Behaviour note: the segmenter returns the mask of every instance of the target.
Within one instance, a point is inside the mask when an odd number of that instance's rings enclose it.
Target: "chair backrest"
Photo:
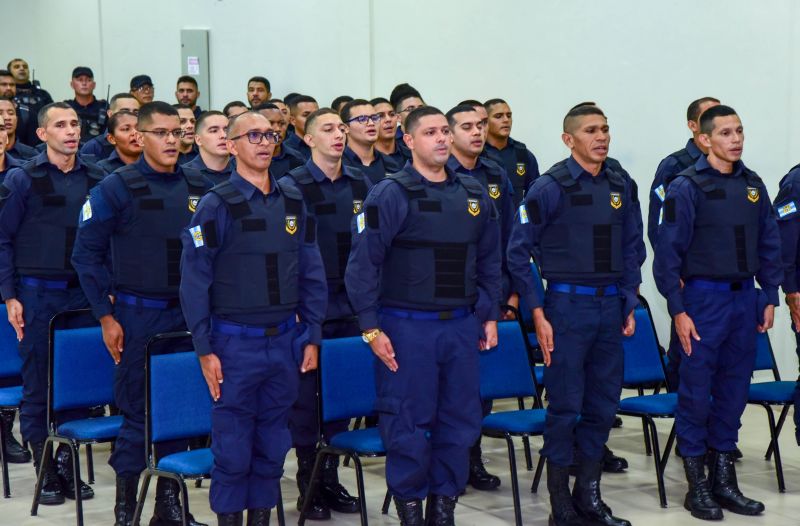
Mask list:
[[[323,340],[320,350],[320,381],[321,415],[324,422],[367,416],[373,414],[376,397],[375,376],[374,368],[376,359],[369,346],[359,336]]]
[[[487,400],[536,396],[536,390],[523,333],[520,324],[515,321],[498,322],[498,346],[490,351],[481,351],[479,359],[480,367],[480,391],[482,399]]]
[[[113,387],[114,379],[114,363],[104,343],[101,328],[97,326],[89,327],[57,329],[51,331],[50,352],[50,405],[54,411],[81,408],[86,408],[114,403]]]
[[[650,385],[666,382],[659,344],[650,312],[646,306],[639,306],[634,311],[636,325],[633,337],[623,337],[624,365],[623,384],[627,386]]]
[[[192,351],[150,355],[148,359],[147,372],[147,397],[149,442],[157,442],[202,436],[211,433],[211,420],[212,400],[196,353]]]
[[[780,375],[776,365],[773,352],[769,338],[768,333],[760,333],[756,332],[756,343],[757,345],[754,371],[768,370],[773,372],[775,380],[780,380]]]
[[[5,304],[0,303],[0,378],[5,378],[19,376],[21,372],[22,363],[18,349],[18,343],[14,329],[7,320],[7,310]]]

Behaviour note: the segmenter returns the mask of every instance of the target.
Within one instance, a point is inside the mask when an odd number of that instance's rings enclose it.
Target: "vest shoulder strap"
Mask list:
[[[314,183],[315,181],[309,170],[305,166],[301,166],[291,170],[288,174],[290,176],[300,185],[309,185]]]
[[[187,183],[190,193],[205,193],[209,185],[206,179],[199,170],[195,169],[186,170],[182,169],[183,176]]]
[[[549,175],[551,177],[561,186],[565,188],[569,188],[578,185],[578,182],[572,177],[568,168],[565,162],[559,162],[548,170],[545,175]]]
[[[624,191],[625,187],[626,177],[620,173],[612,169],[606,168],[606,175],[609,181],[609,185],[612,190],[620,191]]]
[[[525,144],[520,142],[515,142],[513,146],[516,159],[517,163],[526,163],[528,159],[528,152],[527,148]]]
[[[423,198],[427,196],[427,193],[423,184],[410,174],[404,171],[401,171],[394,174],[389,175],[386,179],[393,181],[401,185],[405,189],[409,199]]]
[[[694,170],[686,170],[680,174],[691,180],[703,193],[710,193],[716,190],[717,186],[716,182],[712,176],[698,173]]]
[[[225,181],[213,187],[210,191],[218,195],[226,205],[234,220],[238,220],[251,214],[251,210],[243,194],[229,181]]]
[[[117,172],[125,185],[131,193],[133,197],[139,197],[145,195],[149,195],[151,192],[148,183],[142,174],[132,165],[128,165],[119,169]]]
[[[299,215],[302,210],[303,202],[303,195],[297,188],[290,184],[278,180],[277,184],[284,198],[284,204],[286,211],[290,214]]]
[[[695,164],[695,159],[691,156],[686,148],[683,148],[673,153],[668,156],[674,158],[678,163],[680,168],[679,172]]]
[[[45,167],[41,165],[37,166],[34,160],[28,160],[22,164],[21,169],[26,172],[31,179],[31,187],[34,192],[38,194],[48,194],[54,192],[54,184],[52,180],[49,176]]]
[[[473,197],[480,197],[484,194],[484,189],[480,182],[472,176],[468,176],[460,174],[456,174],[456,179],[466,190],[469,195]]]
[[[765,187],[763,180],[753,171],[746,167],[743,168],[743,174],[748,184],[751,186]]]
[[[503,178],[505,175],[505,170],[493,160],[487,157],[480,159],[486,169],[487,184],[493,184],[499,187],[503,187]]]

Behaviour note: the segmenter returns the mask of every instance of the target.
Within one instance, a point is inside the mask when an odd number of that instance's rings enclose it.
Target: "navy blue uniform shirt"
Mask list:
[[[197,170],[210,182],[211,186],[214,186],[228,180],[233,170],[233,164],[230,160],[225,168],[221,171],[212,170],[206,166],[200,154],[187,163],[181,165],[182,169],[187,168]]]
[[[6,149],[6,152],[14,155],[18,160],[22,161],[34,158],[40,153],[33,147],[27,145],[23,143],[17,138],[15,142],[13,147]]]
[[[105,133],[88,141],[81,147],[80,152],[83,155],[92,155],[99,161],[108,158],[115,149],[115,147],[108,140],[108,133]]]
[[[192,334],[196,352],[200,355],[210,354],[212,350],[209,339],[211,315],[210,289],[214,276],[214,261],[234,223],[227,206],[215,192],[208,192],[200,201],[190,224],[181,234],[182,245],[180,297],[187,325]],[[304,205],[297,222],[297,236],[304,241],[298,252],[298,302],[297,313],[302,321],[308,325],[310,338],[309,343],[318,345],[321,341],[321,325],[325,318],[327,298],[327,288],[323,263],[315,240],[308,243],[306,235],[307,219]],[[281,190],[270,176],[270,192],[264,194],[234,170],[229,180],[244,196],[248,201],[282,199]],[[236,323],[260,326],[272,326],[284,321],[286,317],[273,313],[252,313],[234,318],[224,318]],[[195,227],[206,228],[206,224],[213,224],[216,229],[216,247],[211,247],[201,241],[199,247],[189,229]],[[202,239],[210,235],[204,232]],[[248,276],[242,275],[244,281]]]
[[[14,157],[6,153],[4,157],[5,157],[5,163],[2,169],[0,169],[0,184],[2,182],[9,171],[13,168],[21,166],[22,162],[18,160]]]
[[[380,307],[381,270],[387,253],[391,248],[393,240],[403,228],[409,208],[406,190],[399,184],[385,178],[372,188],[364,204],[364,211],[373,206],[378,210],[378,227],[370,226],[361,212],[354,222],[353,242],[345,278],[347,291],[352,305],[359,318],[359,323],[362,330],[378,327],[378,311]],[[500,314],[499,309],[501,282],[499,244],[500,240],[499,227],[494,214],[485,213],[483,230],[477,249],[477,276],[478,298],[475,305],[475,314],[480,321],[497,320]],[[447,168],[447,180],[441,183],[434,183],[427,180],[408,162],[402,170],[416,177],[426,186],[458,184],[452,171]],[[481,202],[481,209],[487,212],[494,208],[488,195],[484,193]],[[429,310],[437,310],[437,305],[431,305]]]
[[[115,149],[107,158],[100,161],[96,163],[98,167],[104,170],[105,174],[109,174],[122,167],[126,165],[119,156],[117,150]]]
[[[521,143],[510,137],[509,138],[506,147],[501,150],[494,147],[487,142],[484,151],[489,158],[497,162],[506,169],[508,177],[516,191],[514,196],[515,206],[518,206],[523,198],[523,194],[540,175],[538,162],[534,154]],[[518,166],[519,162],[517,145],[525,148],[524,155],[524,159],[525,167],[523,172]]]
[[[344,165],[353,167],[358,169],[374,184],[385,178],[385,176],[399,171],[402,167],[397,165],[387,156],[374,149],[374,157],[372,161],[369,165],[364,165],[360,157],[348,146],[346,146],[343,154],[342,161]]]
[[[680,285],[682,266],[693,235],[699,189],[696,184],[685,177],[679,175],[667,188],[666,199],[674,199],[675,221],[663,221],[659,228],[655,256],[653,264],[653,275],[658,289],[667,300],[668,310],[671,316],[684,312],[683,299],[683,291]],[[755,276],[770,304],[778,305],[778,288],[783,277],[781,258],[780,236],[768,194],[760,198],[758,255],[760,267]],[[709,164],[706,156],[701,156],[694,166],[696,172],[723,177],[743,177],[744,164],[740,161],[735,162],[733,174],[723,175]]]
[[[657,242],[658,228],[662,221],[662,208],[666,193],[668,180],[670,180],[685,168],[680,163],[674,154],[670,154],[660,162],[657,168],[654,179],[651,185],[648,199],[649,203],[648,220],[648,238],[652,247],[655,248]],[[694,139],[689,139],[684,149],[689,156],[696,162],[703,154],[694,142]]]
[[[65,100],[76,112],[81,124],[81,136],[80,143],[84,144],[93,138],[105,135],[108,118],[107,112],[108,108],[108,103],[104,100],[99,100],[95,98],[86,106],[81,105],[76,99]]]
[[[269,173],[274,179],[279,180],[290,171],[293,169],[304,165],[305,161],[299,153],[287,146],[285,142],[280,145],[281,147],[280,155],[272,157],[269,169]]]
[[[291,149],[300,154],[301,158],[306,161],[310,158],[311,154],[310,148],[297,133],[290,133],[289,134],[287,130],[287,136],[283,143],[284,145],[288,145]]]
[[[779,191],[774,201],[774,205],[781,239],[781,251],[784,271],[782,283],[782,287],[785,293],[789,294],[798,292],[798,288],[800,268],[800,214],[797,210],[800,206],[800,165],[797,165],[785,176],[781,180],[779,184]]]
[[[524,205],[519,208],[508,246],[508,266],[514,281],[514,287],[533,309],[543,306],[542,300],[536,292],[530,265],[531,256],[538,262],[542,262],[540,241],[543,232],[553,220],[561,214],[567,197],[562,186],[548,175],[537,179],[524,197]],[[638,303],[636,292],[641,280],[639,245],[642,235],[636,215],[640,210],[632,205],[631,179],[625,177],[626,185],[623,202],[621,206],[624,211],[622,240],[623,274],[621,281],[617,283],[610,283],[592,274],[575,277],[574,284],[595,287],[617,285],[624,300],[623,314],[627,316]],[[586,185],[592,184],[594,177],[606,177],[606,166],[605,162],[598,176],[593,176],[582,168],[574,158],[570,157],[565,161],[572,178]],[[539,222],[528,217],[527,211],[539,207]],[[546,279],[549,269],[542,268],[542,277]]]
[[[637,209],[638,228],[641,236],[641,242],[638,247],[640,266],[643,265],[646,259],[646,247],[643,239],[644,233],[643,229],[644,229],[641,211],[641,205],[638,194],[638,186],[635,181],[616,159],[610,157],[606,159],[607,166],[617,173],[621,173],[631,180],[631,189],[632,203]]]

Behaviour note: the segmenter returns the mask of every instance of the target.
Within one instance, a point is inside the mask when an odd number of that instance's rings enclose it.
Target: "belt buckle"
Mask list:
[[[440,311],[438,314],[438,319],[441,320],[449,320],[453,319],[454,315],[454,313],[451,309],[451,311]]]
[[[605,287],[597,287],[595,290],[595,297],[604,297],[605,295]]]
[[[730,290],[733,291],[741,291],[743,288],[743,282],[739,281],[730,284]]]
[[[264,329],[264,335],[268,337],[273,337],[279,335],[280,329],[280,327],[275,326],[277,327],[268,327]]]

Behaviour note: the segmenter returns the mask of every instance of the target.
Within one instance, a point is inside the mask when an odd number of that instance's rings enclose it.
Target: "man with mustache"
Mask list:
[[[175,96],[178,103],[182,105],[187,106],[192,109],[195,118],[199,118],[203,111],[197,104],[197,100],[200,94],[197,82],[195,78],[189,75],[183,75],[177,79]]]
[[[268,101],[271,97],[271,91],[270,82],[265,77],[259,76],[254,76],[248,80],[247,87],[247,98],[251,109],[255,109],[258,106]]]
[[[420,107],[406,117],[404,140],[413,158],[400,172],[384,179],[371,190],[356,221],[352,248],[345,275],[346,290],[358,317],[362,335],[378,358],[375,364],[379,429],[387,450],[386,479],[402,524],[415,526],[423,524],[422,499],[427,498],[427,520],[432,524],[453,524],[455,505],[467,482],[469,469],[469,450],[480,434],[481,416],[478,370],[478,350],[496,347],[500,297],[499,231],[495,207],[483,187],[474,178],[454,173],[446,166],[450,152],[450,128],[444,113],[433,107]]]

